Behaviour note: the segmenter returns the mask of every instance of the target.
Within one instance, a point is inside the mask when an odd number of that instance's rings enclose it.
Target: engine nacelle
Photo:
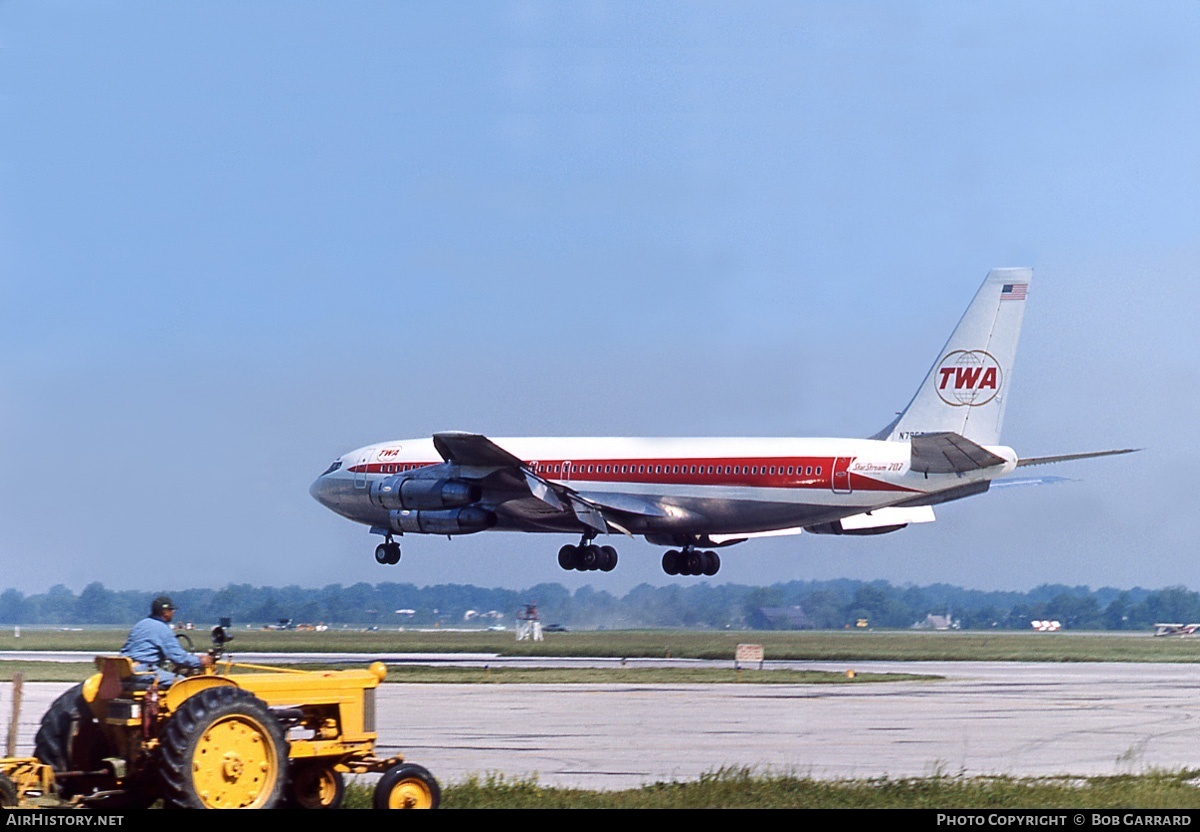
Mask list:
[[[466,506],[478,501],[482,495],[482,489],[476,484],[450,479],[428,479],[395,476],[372,483],[369,497],[379,507],[391,510],[440,510]]]
[[[448,510],[390,510],[389,519],[392,530],[401,533],[414,533],[448,535],[467,534],[483,531],[496,525],[497,519],[495,513],[476,507],[468,507]]]
[[[906,527],[908,523],[862,528],[843,528],[840,519],[831,522],[804,527],[804,531],[811,534],[842,535],[875,535],[888,533],[900,530]]]

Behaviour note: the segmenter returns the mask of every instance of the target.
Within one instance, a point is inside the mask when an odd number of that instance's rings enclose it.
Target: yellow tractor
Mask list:
[[[156,673],[135,673],[133,663],[125,656],[97,656],[97,674],[62,694],[45,713],[35,739],[35,760],[17,760],[1,786],[17,795],[43,795],[49,766],[57,799],[78,805],[117,808],[146,807],[160,799],[170,808],[268,808],[284,806],[308,809],[334,809],[342,804],[345,774],[381,773],[374,791],[374,808],[436,808],[440,801],[440,786],[425,768],[404,761],[402,757],[376,757],[376,689],[387,673],[381,661],[364,670],[308,671],[236,663],[221,656],[230,637],[221,626],[213,628],[214,667],[161,688]]]

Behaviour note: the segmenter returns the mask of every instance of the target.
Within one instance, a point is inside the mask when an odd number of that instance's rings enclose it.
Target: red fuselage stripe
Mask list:
[[[568,473],[565,460],[526,462],[533,470],[551,480],[666,485],[739,486],[766,488],[791,488],[828,489],[833,487],[834,458],[705,458],[687,459],[673,458],[668,460],[625,459],[571,460]],[[849,459],[841,458],[844,462],[837,470],[847,475],[849,483],[836,482],[837,489],[872,491],[910,491],[914,490],[847,471]],[[427,463],[372,463],[352,466],[348,469],[355,474],[395,474],[439,464],[441,460]]]

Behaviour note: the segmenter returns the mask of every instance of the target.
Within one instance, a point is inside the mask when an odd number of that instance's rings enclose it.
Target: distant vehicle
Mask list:
[[[1200,623],[1193,623],[1185,625],[1174,623],[1156,623],[1154,636],[1186,636],[1195,635],[1200,628]]]
[[[986,492],[993,482],[1021,467],[1125,453],[1132,449],[1022,458],[999,441],[1032,268],[992,269],[905,410],[871,438],[492,438],[458,431],[366,446],[340,456],[311,484],[310,494],[324,506],[384,537],[374,552],[379,564],[397,564],[402,556],[397,534],[464,535],[490,529],[580,535],[580,542],[561,547],[557,560],[562,569],[611,571],[617,564],[617,549],[593,543],[599,535],[643,536],[651,544],[676,547],[662,555],[662,569],[669,575],[715,576],[722,562],[714,549],[765,536],[794,534],[875,535],[934,520],[933,506]],[[852,344],[873,321],[847,320],[843,340]],[[872,384],[868,373],[846,374],[845,384]],[[696,407],[722,391],[697,391]],[[579,364],[580,379],[586,378],[586,364]],[[1032,477],[1020,484],[1050,480]]]
[[[543,632],[560,633],[568,631],[568,628],[560,624],[550,624],[543,627]]]

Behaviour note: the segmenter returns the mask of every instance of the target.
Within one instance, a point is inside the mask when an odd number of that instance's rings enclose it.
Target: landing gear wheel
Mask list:
[[[399,544],[394,542],[386,542],[378,545],[375,550],[375,558],[377,562],[383,565],[393,565],[399,562],[401,558],[401,548]]]
[[[53,702],[43,717],[35,738],[35,756],[57,772],[70,771],[96,771],[103,767],[104,758],[111,755],[107,741],[102,733],[99,725],[83,697],[81,684],[68,689]],[[59,781],[59,794],[66,798],[91,792],[95,789],[81,779]]]
[[[283,730],[264,702],[243,689],[223,685],[200,691],[184,701],[168,722],[161,736],[161,757],[160,776],[166,802],[181,808],[274,808],[281,800],[285,791],[288,750]]]
[[[292,766],[291,779],[287,790],[286,805],[291,808],[316,810],[340,808],[344,799],[345,783],[342,773],[328,765],[320,763],[299,763]]]
[[[600,547],[601,559],[599,567],[601,571],[608,572],[612,571],[616,567],[618,560],[618,554],[614,547],[608,545]]]
[[[706,576],[710,577],[716,575],[720,568],[720,559],[718,553],[711,551],[705,551],[703,554],[703,564],[702,573]]]
[[[421,766],[408,763],[401,763],[387,770],[377,783],[374,793],[373,804],[375,809],[437,809],[440,803],[440,787],[430,772]]]
[[[577,556],[577,547],[568,544],[563,546],[559,551],[558,556],[558,562],[560,567],[565,570],[574,570]]]
[[[594,545],[587,545],[580,548],[576,564],[577,571],[592,571],[598,569],[601,557],[600,548]]]
[[[680,574],[680,553],[676,550],[670,550],[663,555],[662,562],[663,571],[668,575],[676,575]]]

